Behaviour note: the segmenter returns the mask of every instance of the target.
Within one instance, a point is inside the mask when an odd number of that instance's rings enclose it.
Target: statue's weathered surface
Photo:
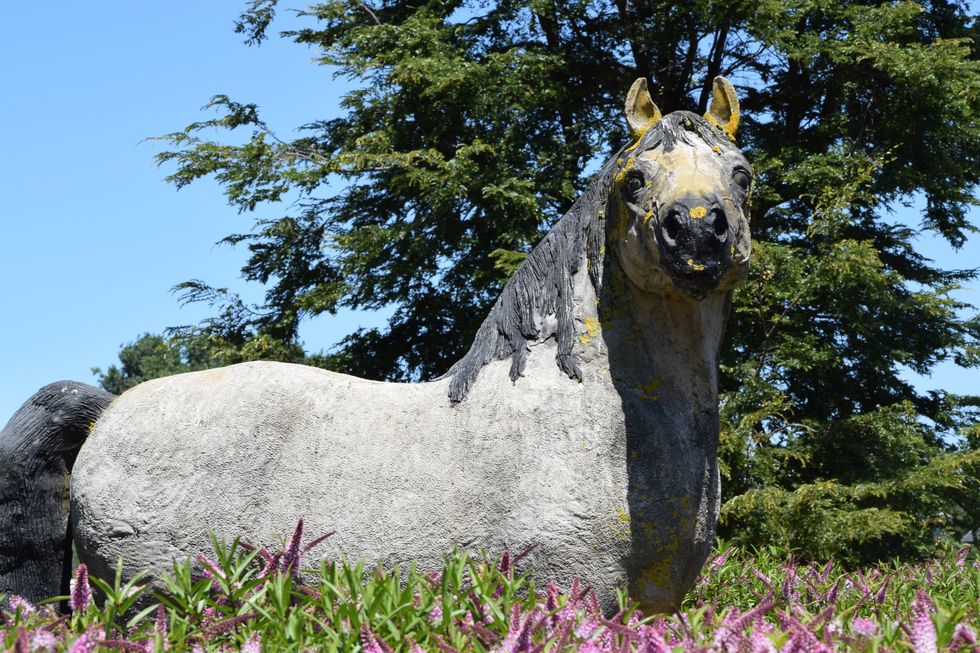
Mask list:
[[[68,536],[69,500],[68,474],[91,426],[110,402],[112,395],[90,386],[63,380],[43,387],[17,411],[0,433],[0,594],[16,593],[35,602],[62,594],[70,573],[71,543]]]
[[[130,569],[169,570],[172,560],[207,548],[208,531],[265,542],[290,531],[302,515],[309,531],[338,531],[320,548],[327,557],[419,563],[432,568],[456,545],[497,550],[538,544],[528,561],[538,577],[566,584],[576,575],[594,585],[606,607],[615,604],[615,587],[626,585],[646,609],[666,609],[679,602],[703,563],[713,540],[719,503],[717,373],[718,351],[732,286],[745,274],[750,244],[745,205],[752,170],[731,141],[738,123],[738,103],[729,83],[720,77],[706,118],[681,111],[662,118],[639,79],[627,97],[627,117],[635,140],[604,166],[586,192],[512,278],[480,330],[469,353],[441,380],[419,384],[378,383],[286,363],[250,363],[147,382],[122,395],[103,413],[77,458],[71,488],[72,523],[79,554],[95,573],[108,574],[121,555]]]

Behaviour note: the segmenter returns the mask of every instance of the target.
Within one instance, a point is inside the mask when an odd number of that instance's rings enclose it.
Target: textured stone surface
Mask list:
[[[645,609],[667,609],[680,601],[710,551],[719,507],[717,361],[732,286],[745,274],[750,243],[744,207],[751,169],[729,140],[737,123],[737,104],[722,79],[724,107],[713,107],[711,121],[682,111],[661,119],[639,80],[626,101],[635,140],[601,169],[591,186],[510,281],[479,332],[469,353],[440,381],[411,385],[378,383],[285,363],[250,363],[147,382],[122,395],[106,411],[79,455],[72,484],[72,516],[78,552],[96,574],[108,575],[120,555],[129,569],[169,570],[172,560],[208,549],[208,531],[267,544],[289,533],[302,515],[309,533],[338,532],[316,551],[327,557],[438,566],[453,546],[490,549],[538,547],[527,560],[538,578],[567,586],[576,575],[595,586],[606,609],[615,606],[615,588],[627,584]]]

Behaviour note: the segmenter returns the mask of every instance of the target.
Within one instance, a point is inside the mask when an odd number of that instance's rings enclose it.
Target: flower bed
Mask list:
[[[821,564],[803,562],[775,551],[746,552],[727,549],[712,558],[683,605],[674,614],[643,616],[622,597],[618,614],[603,615],[590,588],[576,582],[564,590],[550,584],[542,588],[513,571],[523,554],[478,559],[459,553],[449,556],[441,573],[375,569],[366,573],[364,566],[322,561],[320,568],[300,571],[301,558],[324,538],[302,545],[302,521],[283,551],[275,553],[237,542],[227,546],[215,541],[214,554],[175,568],[166,593],[150,596],[137,578],[127,583],[90,579],[84,566],[77,568],[68,598],[72,614],[59,617],[52,602],[39,607],[12,596],[0,632],[7,650],[88,652],[93,650],[196,651],[362,650],[368,653],[395,651],[584,651],[904,651],[980,651],[976,638],[980,612],[980,566],[969,549],[951,550],[930,561],[914,564],[887,564],[868,569],[845,570],[832,561]],[[92,583],[102,598],[93,600]]]

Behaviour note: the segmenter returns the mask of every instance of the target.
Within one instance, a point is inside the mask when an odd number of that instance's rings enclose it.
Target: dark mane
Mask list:
[[[695,134],[709,145],[724,148],[733,147],[724,134],[701,117],[689,112],[673,112],[655,124],[632,146],[623,148],[603,165],[586,190],[531,253],[508,282],[476,334],[470,351],[441,378],[452,377],[448,396],[452,403],[458,403],[466,396],[483,366],[491,362],[511,357],[510,379],[515,382],[523,373],[531,343],[540,339],[542,325],[546,317],[553,315],[557,321],[554,334],[558,347],[555,363],[571,378],[581,380],[581,372],[572,352],[575,333],[573,307],[573,276],[583,264],[587,265],[590,280],[598,297],[604,256],[605,228],[603,219],[617,170],[623,165],[626,153],[637,153],[662,146],[669,152],[677,141],[690,143],[690,134]]]

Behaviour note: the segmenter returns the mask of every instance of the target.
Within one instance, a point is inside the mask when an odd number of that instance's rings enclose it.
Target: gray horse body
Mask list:
[[[209,549],[209,533],[268,544],[289,533],[302,516],[310,533],[337,531],[317,552],[327,557],[438,567],[455,546],[499,551],[537,545],[527,562],[537,578],[567,586],[575,576],[594,585],[606,610],[615,607],[617,588],[625,586],[645,610],[667,610],[679,604],[711,549],[719,507],[717,363],[732,288],[746,274],[750,245],[745,207],[752,176],[746,160],[731,143],[738,123],[737,99],[729,82],[717,78],[712,106],[704,118],[681,111],[662,118],[640,78],[627,95],[626,114],[635,140],[600,169],[589,188],[531,254],[507,284],[465,356],[441,380],[413,385],[374,382],[296,365],[257,362],[149,381],[121,395],[103,412],[77,457],[71,483],[71,521],[79,555],[95,574],[108,575],[121,556],[129,573],[144,568],[157,578],[177,560]],[[41,443],[41,432],[5,432],[8,442]],[[0,519],[6,508],[0,487]]]
[[[77,460],[72,486],[72,511],[78,553],[96,574],[109,574],[120,556],[130,569],[170,570],[171,561],[208,548],[208,531],[265,543],[290,532],[301,515],[310,533],[338,532],[316,551],[328,558],[409,563],[432,569],[456,546],[500,551],[538,545],[528,562],[538,578],[566,584],[576,576],[594,585],[607,608],[615,605],[615,589],[632,582],[633,595],[649,608],[664,609],[677,604],[709,552],[719,505],[715,449],[717,422],[709,386],[694,403],[671,401],[671,385],[692,383],[676,376],[663,359],[651,368],[641,355],[620,369],[608,353],[618,345],[583,328],[577,335],[583,382],[573,382],[556,367],[554,340],[531,348],[523,378],[515,384],[508,379],[509,363],[500,360],[484,368],[466,400],[456,406],[447,401],[448,380],[417,384],[376,383],[307,367],[276,363],[250,363],[147,382],[123,395],[103,414]],[[656,390],[644,386],[657,377]]]

